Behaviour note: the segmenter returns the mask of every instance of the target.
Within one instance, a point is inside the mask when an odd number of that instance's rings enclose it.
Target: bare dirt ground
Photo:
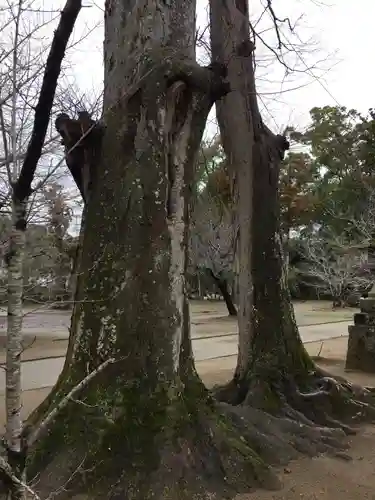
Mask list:
[[[291,463],[288,467],[278,470],[284,488],[276,492],[258,490],[246,495],[237,496],[236,500],[338,500],[375,500],[375,426],[366,426],[361,429],[357,436],[351,439],[351,455],[353,460],[348,462],[323,456],[312,459],[303,458]],[[61,338],[59,333],[69,325],[69,312],[45,313],[39,320],[37,315],[30,319],[30,326],[33,332],[41,329],[50,333],[47,339],[45,334],[23,353],[23,359],[33,359],[36,355],[48,357],[57,355],[64,356],[67,342]],[[311,356],[318,356],[317,362],[332,373],[343,376],[356,383],[367,386],[375,386],[375,376],[352,372],[345,372],[344,365],[347,342],[347,338],[338,338],[305,344]],[[202,335],[216,334],[218,326],[224,332],[232,329],[236,321],[226,318],[227,313],[222,303],[200,302],[192,305],[192,321]],[[333,312],[329,303],[318,302],[295,303],[297,321],[300,326],[341,321],[351,321],[355,310],[349,309]],[[226,382],[231,377],[236,361],[235,355],[218,359],[197,362],[197,370],[208,387]],[[23,392],[23,414],[24,418],[49,394],[50,388]],[[4,426],[4,401],[0,399],[0,427]],[[2,328],[0,320],[0,336]]]
[[[371,500],[375,500],[375,455],[374,451],[375,441],[375,427],[367,427],[362,429],[361,433],[352,440],[351,455],[353,460],[348,462],[323,456],[313,459],[303,458],[291,464],[286,468],[280,471],[279,476],[283,483],[282,490],[275,492],[263,491],[258,490],[253,493],[238,496],[235,500]]]
[[[283,484],[283,488],[275,492],[258,490],[246,495],[239,495],[235,500],[375,500],[375,426],[363,426],[351,440],[350,454],[353,460],[349,462],[324,456],[312,459],[308,458],[302,458],[279,470],[279,476]],[[344,362],[346,351],[347,339],[341,338],[325,341],[322,346],[320,342],[307,344],[307,349],[313,357],[320,351],[320,358],[317,363],[333,374],[343,376],[355,383],[365,386],[375,386],[375,375],[363,374],[359,372],[345,371]],[[203,361],[197,367],[200,374],[207,386],[224,383],[231,378],[235,361],[232,357],[227,359]]]

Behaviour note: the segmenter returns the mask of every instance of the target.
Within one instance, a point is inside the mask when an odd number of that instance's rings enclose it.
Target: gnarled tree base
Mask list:
[[[233,498],[236,493],[246,492],[256,487],[276,489],[280,484],[270,465],[285,464],[303,454],[310,456],[326,452],[345,457],[345,429],[332,429],[317,426],[307,419],[296,418],[296,412],[279,417],[247,405],[234,406],[214,401],[197,379],[185,383],[181,391],[157,396],[154,400],[139,401],[139,390],[122,395],[122,405],[115,409],[117,390],[107,390],[105,398],[97,392],[71,404],[52,425],[51,432],[38,443],[38,448],[31,453],[29,463],[29,481],[37,477],[35,488],[42,498],[53,492],[60,491],[54,498],[73,498],[78,494],[91,499],[168,500],[217,499]],[[99,409],[107,409],[105,415]]]
[[[280,371],[273,377],[266,377],[251,375],[239,379],[235,376],[226,386],[214,388],[213,392],[217,400],[239,407],[257,408],[280,418],[286,418],[309,427],[320,426],[339,429],[348,434],[355,434],[355,430],[352,426],[357,423],[375,420],[375,400],[373,390],[352,384],[340,377],[335,377],[317,367],[307,374],[305,378],[297,383],[292,376],[283,376]]]

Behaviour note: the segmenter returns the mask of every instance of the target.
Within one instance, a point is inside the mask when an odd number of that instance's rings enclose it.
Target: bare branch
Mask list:
[[[46,417],[35,430],[30,433],[27,439],[27,444],[29,448],[36,442],[43,432],[45,432],[58,415],[76,395],[86,387],[93,379],[110,365],[116,362],[121,361],[110,358],[98,366],[99,367],[89,374],[66,395],[61,401]]]
[[[333,234],[325,237],[317,236],[312,236],[303,240],[303,245],[302,252],[305,262],[300,264],[297,269],[303,282],[310,286],[312,286],[322,293],[330,295],[333,299],[339,303],[346,301],[351,293],[362,292],[366,290],[372,281],[371,273],[368,268],[367,256],[367,252],[353,245],[348,244],[344,236]]]
[[[8,142],[6,134],[6,130],[3,111],[3,108],[0,103],[0,123],[3,142],[4,151],[5,157],[5,164],[7,172],[9,184],[11,185],[12,179],[10,167],[10,159],[8,146]]]
[[[41,500],[37,493],[24,482],[18,479],[16,475],[13,473],[11,468],[8,462],[1,456],[0,457],[0,471],[14,484],[21,487],[25,490],[36,500]]]
[[[57,84],[65,51],[76,20],[81,8],[81,0],[67,0],[64,8],[61,14],[61,18],[58,26],[55,32],[46,65],[38,102],[36,108],[32,134],[20,175],[14,189],[14,193],[15,197],[21,200],[29,196],[35,172],[42,150],[47,130]]]

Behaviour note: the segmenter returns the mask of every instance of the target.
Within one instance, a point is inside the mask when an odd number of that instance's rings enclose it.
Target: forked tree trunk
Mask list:
[[[194,165],[208,113],[216,97],[220,97],[227,89],[217,71],[196,66],[194,49],[195,23],[195,1],[189,0],[160,4],[151,0],[133,3],[132,11],[124,2],[106,2],[104,120],[106,125],[102,142],[102,155],[94,187],[87,205],[80,271],[79,300],[81,304],[73,316],[70,353],[63,374],[43,410],[47,413],[74,386],[109,359],[115,361],[80,393],[80,402],[71,402],[52,422],[48,433],[38,443],[30,461],[29,478],[40,472],[38,488],[42,497],[63,483],[66,498],[82,491],[92,498],[175,499],[207,498],[207,491],[231,489],[230,478],[241,478],[244,484],[270,477],[269,471],[249,446],[242,441],[216,409],[196,374],[191,352],[189,317],[185,278],[187,263],[189,197]],[[38,424],[41,414],[36,412],[29,423]],[[239,445],[232,452],[229,442]]]

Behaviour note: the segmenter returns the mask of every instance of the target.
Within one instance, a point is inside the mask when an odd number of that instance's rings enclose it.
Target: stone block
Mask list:
[[[370,373],[375,373],[375,325],[356,324],[348,327],[349,335],[346,362],[346,368],[348,369],[359,370]]]
[[[371,297],[367,297],[365,298],[361,298],[359,302],[359,305],[362,312],[366,312],[371,314],[371,313],[375,314],[375,298]]]
[[[364,325],[368,324],[368,314],[366,313],[361,312],[359,313],[355,313],[354,316],[354,324],[357,325]]]

